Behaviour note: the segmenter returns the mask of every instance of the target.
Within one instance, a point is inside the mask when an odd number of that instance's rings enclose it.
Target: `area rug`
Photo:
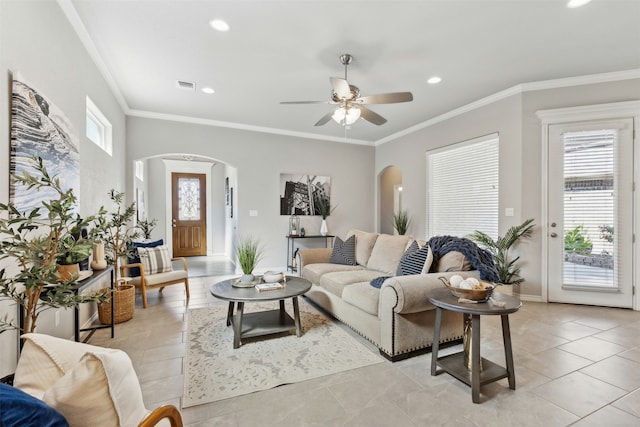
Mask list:
[[[365,346],[304,300],[299,298],[302,329],[303,335],[298,338],[295,333],[275,335],[248,340],[238,349],[233,350],[233,329],[226,326],[227,305],[204,308],[189,309],[187,320],[187,344],[184,369],[184,390],[182,406],[187,407],[203,404],[272,388],[280,385],[299,382],[335,373],[379,363],[385,360],[381,356]],[[278,302],[270,303],[245,303],[245,313],[277,308]],[[292,315],[292,303],[287,299],[285,308]]]

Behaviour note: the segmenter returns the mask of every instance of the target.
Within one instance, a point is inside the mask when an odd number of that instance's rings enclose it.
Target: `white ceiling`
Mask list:
[[[75,12],[83,25],[73,24],[85,39],[89,39],[122,96],[125,109],[132,115],[165,114],[243,128],[266,128],[287,134],[305,134],[328,139],[345,138],[353,142],[375,143],[459,107],[522,83],[640,69],[640,1],[595,0],[580,9],[568,9],[565,0],[439,1],[310,1],[102,0],[58,0],[73,23]],[[280,105],[280,101],[309,100],[329,100],[331,92],[329,77],[343,77],[344,70],[337,57],[344,52],[355,56],[349,70],[348,81],[360,88],[362,95],[411,90],[415,101],[402,104],[374,105],[370,108],[389,120],[380,127],[360,119],[347,130],[332,121],[321,127],[313,126],[332,106],[326,105]],[[228,33],[215,32],[208,23],[212,18],[222,18],[232,26]],[[176,79],[196,82],[198,90],[190,93],[176,88]],[[444,80],[438,85],[428,85],[425,80],[435,74]],[[217,93],[207,96],[198,89],[211,85]]]

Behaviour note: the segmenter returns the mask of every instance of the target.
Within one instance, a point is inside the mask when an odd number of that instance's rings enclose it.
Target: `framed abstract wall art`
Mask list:
[[[10,163],[10,173],[21,175],[25,171],[32,172],[32,158],[36,154],[42,158],[49,173],[58,177],[64,189],[73,188],[75,196],[79,200],[80,181],[79,160],[79,141],[68,119],[61,110],[42,93],[24,79],[20,74],[15,73],[12,84]],[[57,197],[44,191],[34,192],[12,184],[9,193],[10,202],[20,211],[27,211],[42,205],[42,201]]]
[[[330,207],[330,176],[325,176],[302,174],[280,174],[280,215],[321,215],[319,205],[323,203]]]

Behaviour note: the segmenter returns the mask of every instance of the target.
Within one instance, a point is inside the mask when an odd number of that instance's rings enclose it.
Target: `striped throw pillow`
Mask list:
[[[353,235],[343,242],[339,237],[335,237],[334,245],[332,254],[330,259],[330,263],[348,265],[356,265],[355,250],[355,235]]]
[[[169,248],[164,245],[153,247],[154,248],[138,248],[138,252],[145,274],[154,274],[172,271],[172,265],[171,258],[169,255]]]
[[[420,274],[426,271],[428,272],[429,267],[425,265],[427,261],[430,251],[428,244],[421,248],[420,248],[416,240],[414,240],[400,260],[396,274],[396,276]]]

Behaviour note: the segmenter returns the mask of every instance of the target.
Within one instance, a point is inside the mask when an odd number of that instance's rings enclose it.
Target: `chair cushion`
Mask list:
[[[50,427],[68,427],[69,425],[63,416],[57,411],[49,406],[44,402],[22,391],[15,387],[0,383],[0,426],[27,426]]]
[[[91,351],[96,347],[88,344],[73,342],[42,334],[26,334],[21,337],[24,338],[24,345],[15,371],[14,386],[35,397],[41,399],[45,392],[66,373],[74,367],[86,352]]]
[[[172,262],[169,253],[169,248],[162,244],[161,246],[149,248],[138,248],[138,253],[145,272],[145,274],[155,274],[168,272],[172,270]]]
[[[138,379],[128,355],[123,351],[84,344],[40,334],[27,334],[22,336],[26,341],[16,371],[14,385],[19,388],[21,383],[29,382],[30,371],[49,370],[58,372],[59,379],[45,389],[41,397],[44,402],[62,414],[71,426],[135,426],[144,418],[147,412],[144,405]],[[33,375],[30,382],[35,382]]]
[[[183,270],[174,270],[169,272],[153,274],[154,275],[147,275],[145,271],[146,286],[151,286],[161,284],[161,283],[172,282],[188,278],[188,272]],[[137,277],[132,279],[129,283],[136,286],[141,286],[141,277]]]
[[[160,246],[164,244],[163,239],[160,239],[156,241],[146,242],[132,242],[131,246],[128,248],[131,255],[131,257],[127,259],[129,264],[140,263],[141,261],[137,249],[139,248],[156,247]],[[130,277],[135,277],[140,276],[140,271],[138,267],[134,267],[129,270]]]
[[[330,259],[330,263],[336,264],[349,265],[356,265],[355,248],[355,244],[356,240],[355,236],[350,236],[347,240],[343,242],[339,237],[335,237],[335,239],[332,254]]]

